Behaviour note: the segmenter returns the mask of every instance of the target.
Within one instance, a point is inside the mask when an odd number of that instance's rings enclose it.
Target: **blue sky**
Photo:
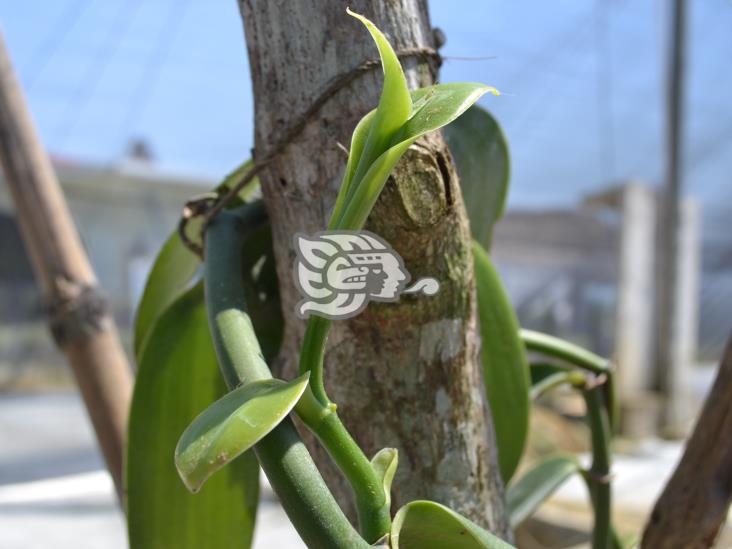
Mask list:
[[[0,3],[0,23],[45,145],[54,155],[108,165],[120,160],[131,137],[142,137],[150,143],[161,169],[217,179],[248,155],[252,142],[252,100],[241,24],[235,0],[208,3],[203,0],[44,0]],[[534,207],[566,204],[604,186],[632,176],[656,184],[662,176],[663,102],[667,4],[665,0],[557,0],[550,2],[519,0],[432,0],[430,7],[433,24],[445,30],[448,40],[442,54],[448,56],[493,56],[489,61],[446,60],[441,81],[474,80],[496,85],[504,94],[482,100],[503,124],[513,151],[513,183],[510,202],[513,206]],[[732,113],[728,100],[732,89],[732,3],[728,0],[690,0],[685,187],[712,209],[727,200],[732,172]]]

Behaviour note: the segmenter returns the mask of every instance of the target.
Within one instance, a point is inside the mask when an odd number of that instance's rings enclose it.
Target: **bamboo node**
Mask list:
[[[47,301],[47,312],[51,334],[57,346],[62,348],[71,341],[88,337],[109,327],[111,317],[109,304],[106,296],[99,286],[63,277],[56,278],[54,295]]]

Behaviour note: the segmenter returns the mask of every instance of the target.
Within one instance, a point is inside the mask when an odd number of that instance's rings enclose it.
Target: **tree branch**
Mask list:
[[[657,549],[691,549],[711,547],[726,519],[732,496],[732,336],[728,342],[714,383],[679,464],[655,505],[642,539],[642,547]]]

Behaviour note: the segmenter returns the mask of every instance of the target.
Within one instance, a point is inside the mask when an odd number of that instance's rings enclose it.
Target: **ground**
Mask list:
[[[94,444],[93,433],[82,404],[74,392],[0,396],[0,528],[0,547],[8,549],[123,549],[127,547],[126,532],[122,515],[117,506],[112,481],[104,469],[101,457]],[[255,539],[255,549],[298,549],[304,547],[267,485],[262,490]]]
[[[0,398],[0,440],[4,442],[0,448],[0,545],[5,549],[124,549],[127,545],[123,517],[116,505],[112,483],[103,468],[83,406],[75,392],[5,395]],[[631,447],[615,458],[614,513],[620,530],[625,533],[639,532],[651,505],[677,461],[682,447],[678,442],[647,441]],[[578,478],[564,486],[538,516],[542,519],[534,522],[518,536],[523,547],[568,547],[568,543],[581,548],[589,522],[585,487]],[[264,484],[255,537],[255,549],[299,549],[303,546],[269,488]],[[728,530],[719,547],[732,547],[732,538]],[[558,530],[550,524],[563,524],[567,529]]]

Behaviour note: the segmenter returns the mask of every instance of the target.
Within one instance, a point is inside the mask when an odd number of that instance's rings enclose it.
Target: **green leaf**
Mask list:
[[[291,412],[308,385],[309,373],[288,382],[276,379],[256,381],[235,389],[211,405],[195,419],[182,435],[175,451],[175,463],[181,477],[188,488],[196,493],[210,476],[253,446],[280,423]]]
[[[360,180],[358,172],[351,183],[351,188],[344,204],[342,216],[338,219],[332,218],[329,228],[341,230],[359,230],[364,224],[393,168],[404,153],[417,139],[427,133],[438,129],[453,121],[459,116],[484,94],[495,89],[481,84],[467,83],[455,83],[453,84],[442,84],[416,90],[412,93],[417,109],[399,131],[389,148],[376,158]],[[362,155],[360,165],[365,161]]]
[[[134,329],[133,344],[135,359],[139,363],[144,345],[155,323],[162,313],[188,288],[200,265],[200,259],[183,244],[176,230],[169,236],[157,256],[149,275],[137,310]],[[221,192],[227,190],[241,180],[252,165],[249,159],[227,175],[222,182],[216,187],[215,192]],[[244,187],[227,207],[232,208],[242,204],[252,197],[259,184],[258,178],[254,178],[249,184]],[[197,234],[201,225],[200,218],[189,221],[188,234]]]
[[[464,201],[467,211],[473,237],[487,249],[490,249],[493,225],[504,215],[510,180],[510,158],[507,140],[499,124],[490,113],[478,105],[473,105],[460,118],[444,129],[444,136],[454,159],[459,177]]]
[[[481,96],[488,92],[498,96],[498,91],[493,87],[478,83],[460,82],[456,83],[439,84],[418,89],[412,92],[412,99],[415,105],[415,110],[399,134],[399,140],[416,138],[447,125],[454,121],[470,108]]]
[[[155,323],[159,317],[172,302],[183,293],[198,269],[200,262],[199,258],[182,243],[177,232],[173,232],[164,244],[155,261],[146,283],[137,311],[134,330],[134,352],[138,365],[146,341]]]
[[[384,73],[384,80],[381,97],[357,166],[354,178],[357,182],[361,179],[375,159],[388,148],[395,134],[408,118],[412,110],[412,102],[403,71],[400,62],[388,41],[379,29],[368,19],[347,9],[347,13],[358,19],[365,25],[375,42],[379,51]]]
[[[384,448],[377,453],[371,460],[371,464],[374,469],[381,480],[386,499],[386,508],[390,507],[391,503],[391,487],[398,464],[398,451],[393,448]]]
[[[390,173],[403,154],[416,139],[402,142],[390,148],[375,160],[362,180],[354,184],[353,196],[346,202],[343,215],[339,221],[329,228],[336,230],[360,230],[368,217]]]
[[[336,201],[331,217],[330,223],[333,224],[340,220],[347,197],[350,193],[355,172],[360,160],[376,111],[372,110],[361,119],[354,130],[351,140],[351,146],[341,187],[337,196]]]
[[[383,34],[367,19],[348,10],[349,14],[363,22],[376,42],[384,70],[384,85],[378,108],[364,117],[355,130],[344,179],[328,227],[332,230],[359,230],[364,223],[395,164],[411,144],[422,135],[450,123],[467,109],[484,93],[491,91],[497,94],[495,89],[481,84],[465,83],[442,84],[419,89],[410,94],[399,60]]]
[[[577,460],[571,457],[560,456],[551,458],[535,466],[519,479],[508,486],[506,498],[511,524],[514,528],[533,514],[543,502],[551,496],[557,488],[563,484],[570,476],[582,470]]]
[[[429,501],[413,501],[402,507],[396,515],[392,525],[391,540],[393,549],[511,549],[511,545],[481,528],[468,519],[440,504]]]
[[[210,481],[198,495],[191,495],[181,481],[176,470],[173,457],[179,435],[192,420],[210,403],[226,393],[209,333],[202,288],[199,284],[175,301],[158,320],[143,351],[137,374],[129,423],[126,475],[128,530],[131,549],[155,549],[171,547],[182,549],[249,547],[252,539],[258,496],[258,465],[252,453],[248,452]]]
[[[485,251],[478,243],[474,241],[473,249],[480,330],[482,343],[481,350],[485,387],[495,429],[499,463],[504,482],[508,482],[521,459],[528,432],[530,407],[529,386],[530,375],[524,347],[520,338],[518,320],[499,276]]]

